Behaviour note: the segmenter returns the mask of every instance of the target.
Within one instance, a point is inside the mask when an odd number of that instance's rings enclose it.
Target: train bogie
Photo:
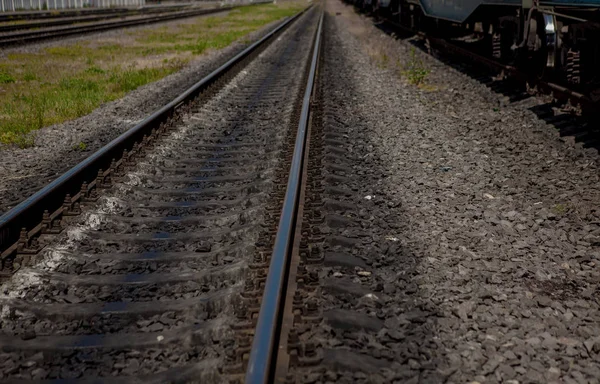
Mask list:
[[[358,6],[368,11],[373,11],[385,18],[406,27],[439,37],[452,38],[468,42],[479,52],[506,64],[514,65],[536,76],[557,79],[573,88],[586,94],[591,98],[600,100],[600,0],[552,0],[552,2],[535,0],[356,0],[361,2]]]

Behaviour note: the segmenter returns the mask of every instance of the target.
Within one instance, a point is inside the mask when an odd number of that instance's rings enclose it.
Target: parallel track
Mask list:
[[[142,15],[156,13],[171,13],[179,10],[179,8],[171,9],[143,8],[141,9],[123,10],[119,10],[119,12],[110,12],[95,14],[70,17],[66,17],[40,21],[17,24],[10,24],[0,25],[0,33],[9,33],[19,31],[76,24],[79,23],[88,23],[105,20],[128,17],[129,16]]]
[[[92,15],[122,13],[128,11],[128,8],[87,8],[89,9],[67,10],[57,10],[35,11],[10,12],[0,13],[0,22],[5,22],[29,20],[53,19],[59,17],[76,17],[86,15]]]
[[[267,383],[282,375],[278,346],[286,301],[293,244],[297,244],[307,164],[311,98],[317,73],[323,12],[314,8],[284,23],[170,103],[0,218],[0,247],[6,281],[3,286],[0,344],[0,377],[4,379],[83,379],[87,382],[178,381],[212,383],[226,380]]]
[[[223,8],[205,9],[177,12],[133,19],[134,20],[113,21],[88,25],[61,27],[52,29],[29,31],[0,35],[0,48],[23,44],[32,43],[52,39],[98,32],[115,29],[124,28],[155,23],[210,14],[221,12],[233,9],[233,7],[221,7]]]

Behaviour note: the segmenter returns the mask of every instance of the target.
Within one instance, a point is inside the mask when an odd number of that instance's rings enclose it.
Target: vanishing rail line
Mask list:
[[[125,20],[72,26],[12,33],[7,33],[0,36],[0,48],[52,39],[116,29],[142,25],[172,20],[216,13],[233,9],[232,5],[225,7],[210,9],[202,9],[183,11]]]
[[[53,19],[59,17],[76,17],[85,15],[122,13],[128,11],[130,8],[88,8],[84,9],[79,9],[57,10],[35,11],[24,11],[0,13],[0,22],[4,22],[28,20]]]
[[[0,32],[5,33],[42,28],[61,26],[82,23],[87,23],[112,19],[122,18],[130,16],[143,15],[157,13],[167,13],[176,11],[182,9],[181,8],[170,8],[166,9],[154,8],[129,9],[121,10],[118,12],[109,12],[85,15],[79,15],[68,17],[63,17],[47,20],[37,21],[18,24],[12,24],[0,25]]]
[[[128,382],[142,380],[215,383],[224,381],[271,382],[282,365],[278,361],[281,325],[290,292],[286,292],[293,245],[297,245],[307,164],[311,103],[321,44],[323,11],[313,6],[285,22],[159,110],[4,215],[0,217],[0,249],[5,280],[0,298],[0,378],[11,380],[68,379],[99,382]]]

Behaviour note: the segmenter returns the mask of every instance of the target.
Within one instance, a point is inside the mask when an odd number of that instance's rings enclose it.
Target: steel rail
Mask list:
[[[37,22],[32,22],[20,24],[16,24],[0,25],[0,33],[7,33],[33,29],[61,26],[82,23],[88,23],[125,17],[138,15],[129,11],[128,13],[123,13],[103,14],[88,16],[68,18],[63,18],[56,20]]]
[[[315,78],[321,42],[323,11],[320,17],[315,39],[309,74],[298,125],[297,133],[287,186],[276,237],[264,290],[258,319],[254,334],[245,380],[246,384],[266,384],[272,382],[281,322],[289,267],[291,247],[293,243],[301,183],[300,184],[307,133],[309,124],[310,106]]]
[[[198,16],[220,12],[233,9],[235,7],[223,7],[221,8],[207,9],[192,11],[186,11],[157,16],[153,16],[145,17],[133,20],[119,21],[80,26],[76,26],[47,30],[31,31],[0,36],[0,47],[4,47],[31,42],[57,38],[86,33],[97,32],[141,25],[172,20]]]
[[[189,7],[194,3],[182,3],[183,4],[153,6],[151,5],[116,8],[96,8],[62,9],[36,10],[9,12],[0,13],[0,23],[27,20],[40,20],[47,19],[70,18],[74,18],[82,16],[87,16],[107,14],[121,14],[133,11],[142,13],[153,12],[167,12],[171,10],[182,9]]]
[[[75,17],[83,15],[108,14],[130,11],[130,8],[85,8],[76,10],[72,9],[56,10],[34,11],[23,11],[0,13],[0,22],[6,22],[27,20],[52,19],[62,17]]]
[[[189,88],[168,104],[164,106],[72,168],[0,217],[0,262],[17,252],[18,246],[17,242],[23,227],[30,236],[39,232],[44,211],[53,212],[58,212],[61,208],[67,194],[74,197],[78,194],[83,183],[88,183],[92,185],[99,171],[109,169],[113,160],[121,158],[124,151],[133,148],[136,143],[140,143],[146,135],[173,116],[177,110],[206,90],[236,65],[270,40],[305,12],[309,7],[293,16],[286,19],[270,32]]]
[[[0,25],[0,32],[7,33],[40,28],[54,27],[77,24],[90,23],[105,20],[136,16],[146,16],[159,13],[166,14],[178,12],[182,12],[182,8],[168,9],[163,9],[143,8],[141,9],[133,9],[121,12],[105,13],[94,14],[71,17],[60,18],[56,18],[56,20],[38,21],[19,24],[10,24]]]

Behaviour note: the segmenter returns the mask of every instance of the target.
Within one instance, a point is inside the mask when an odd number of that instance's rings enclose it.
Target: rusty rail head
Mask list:
[[[39,230],[43,219],[48,220],[48,212],[60,212],[65,202],[65,195],[79,198],[83,183],[94,184],[98,177],[98,171],[110,169],[114,159],[121,159],[124,154],[140,146],[145,137],[175,114],[182,106],[196,98],[202,91],[206,90],[237,64],[243,60],[304,13],[306,9],[297,14],[284,20],[274,29],[188,89],[171,102],[164,106],[84,160],[0,217],[0,262],[17,251],[19,239],[23,229],[28,233]]]

